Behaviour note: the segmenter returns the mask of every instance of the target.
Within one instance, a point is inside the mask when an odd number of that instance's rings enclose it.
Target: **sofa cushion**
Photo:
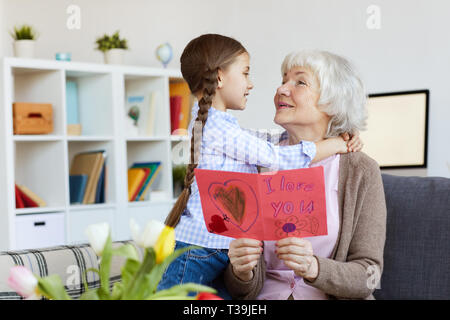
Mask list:
[[[402,177],[382,174],[387,206],[387,230],[384,254],[384,268],[381,281],[381,290],[376,290],[374,296],[378,299],[450,299],[450,179],[434,177]]]
[[[84,271],[90,268],[99,269],[98,259],[93,249],[87,244],[70,246],[62,246],[33,250],[12,251],[0,252],[0,300],[23,299],[7,285],[7,281],[11,267],[15,265],[21,265],[27,267],[32,273],[41,277],[56,274],[60,276],[68,294],[75,300],[85,291],[82,278]],[[113,286],[113,284],[121,279],[121,268],[125,261],[124,257],[114,256],[112,260],[110,274],[110,285]],[[98,288],[100,284],[98,273],[88,271],[87,276],[88,288]],[[113,242],[113,248],[117,247],[125,243],[131,243],[136,247],[141,259],[143,251],[130,241],[123,242]]]

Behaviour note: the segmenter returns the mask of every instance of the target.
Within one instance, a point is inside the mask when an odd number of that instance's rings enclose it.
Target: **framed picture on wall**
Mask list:
[[[429,90],[411,91],[370,94],[367,101],[369,115],[367,126],[367,130],[361,133],[361,137],[365,144],[363,151],[378,162],[382,169],[415,168],[426,168],[427,164],[428,113],[429,109]]]

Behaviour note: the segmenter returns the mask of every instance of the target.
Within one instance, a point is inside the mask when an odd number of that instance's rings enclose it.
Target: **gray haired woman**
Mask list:
[[[231,295],[239,299],[328,299],[332,298],[373,299],[373,292],[381,276],[386,225],[386,208],[381,174],[377,163],[362,152],[343,154],[337,154],[311,166],[324,166],[328,235],[306,238],[290,237],[275,241],[263,241],[242,238],[232,241],[229,250],[230,263],[225,273],[225,283]],[[274,121],[285,129],[283,144],[295,144],[301,140],[318,141],[345,133],[364,130],[367,117],[366,96],[363,85],[353,66],[344,58],[325,51],[302,51],[287,55],[282,65],[282,85],[278,88],[274,98],[276,112]]]

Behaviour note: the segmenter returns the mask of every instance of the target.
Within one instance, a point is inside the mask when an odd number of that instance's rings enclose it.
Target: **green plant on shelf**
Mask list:
[[[20,40],[36,40],[37,36],[38,36],[36,31],[32,26],[24,24],[25,25],[23,25],[19,27],[14,27],[13,31],[10,31],[10,34],[13,39],[17,41]]]
[[[186,166],[184,165],[178,165],[173,167],[172,172],[173,176],[174,196],[176,197],[180,194],[184,187],[184,181],[186,173]]]
[[[119,31],[117,31],[111,36],[109,36],[105,34],[104,36],[97,39],[96,42],[97,46],[97,50],[99,50],[103,52],[105,52],[111,49],[128,49],[128,47],[127,40],[123,38],[121,40],[119,33]]]

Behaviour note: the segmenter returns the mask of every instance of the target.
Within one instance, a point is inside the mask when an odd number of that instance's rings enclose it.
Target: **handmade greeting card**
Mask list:
[[[310,168],[269,172],[257,174],[199,169],[195,169],[195,175],[198,185],[205,223],[209,232],[235,238],[252,238],[260,240],[276,240],[291,236],[300,237],[309,237],[327,235],[327,223],[323,167]]]

